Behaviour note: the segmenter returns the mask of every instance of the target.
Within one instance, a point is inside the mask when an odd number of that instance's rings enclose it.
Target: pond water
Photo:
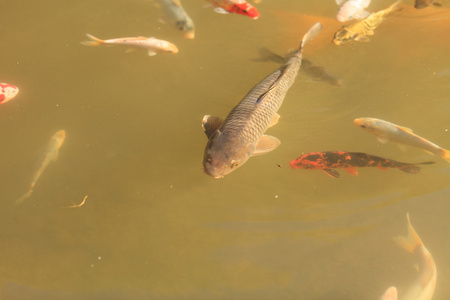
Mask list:
[[[21,88],[16,98],[0,106],[0,241],[0,296],[5,299],[380,299],[387,287],[396,286],[400,296],[415,283],[417,258],[397,245],[392,237],[407,233],[406,212],[438,267],[434,300],[450,299],[450,218],[450,163],[411,146],[404,152],[393,142],[383,144],[353,124],[354,117],[376,117],[413,129],[417,134],[449,150],[450,146],[450,38],[450,2],[441,0],[442,6],[418,10],[409,7],[388,17],[368,43],[354,42],[336,47],[331,41],[334,33],[343,25],[334,20],[338,7],[334,1],[262,0],[257,6],[261,16],[258,20],[235,14],[220,15],[205,7],[206,1],[185,0],[182,4],[196,25],[195,40],[184,39],[174,28],[158,21],[163,11],[150,0],[42,1],[4,0],[0,5],[0,80]],[[200,124],[205,114],[225,117],[253,86],[279,66],[273,62],[255,62],[260,46],[282,55],[297,47],[303,34],[317,21],[322,23],[323,31],[305,47],[304,57],[343,78],[344,88],[318,82],[300,73],[284,100],[278,124],[266,132],[280,139],[282,145],[268,154],[251,158],[245,165],[221,179],[210,178],[202,171],[202,158],[207,139]],[[308,152],[335,151],[357,151],[410,163],[434,160],[436,164],[423,166],[420,174],[408,174],[395,169],[361,168],[355,177],[340,169],[341,178],[334,179],[319,170],[290,169],[288,162]],[[132,36],[153,36],[177,44],[180,53],[148,56],[144,50],[126,54],[124,47],[87,47],[80,44],[87,32],[104,39]],[[51,136],[61,129],[67,134],[56,161],[49,163],[29,197],[17,206],[14,202],[27,191]],[[378,0],[368,6],[371,12],[386,8],[392,1]],[[85,199],[84,206],[67,209]]]

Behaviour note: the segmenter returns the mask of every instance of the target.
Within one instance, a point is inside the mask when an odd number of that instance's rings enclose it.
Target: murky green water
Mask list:
[[[427,10],[434,13],[418,17],[392,16],[374,32],[371,43],[355,43],[338,47],[330,43],[333,34],[341,25],[333,20],[338,8],[333,1],[265,0],[257,6],[262,16],[256,21],[237,15],[219,15],[203,7],[205,0],[182,2],[196,24],[196,39],[186,41],[175,30],[158,22],[161,10],[148,1],[7,1],[0,3],[0,81],[17,85],[21,89],[18,97],[0,107],[0,207],[0,275],[2,299],[378,299],[389,286],[396,285],[400,295],[414,282],[416,258],[397,246],[391,237],[406,233],[406,212],[410,212],[412,223],[436,261],[438,273],[434,300],[450,298],[450,239],[450,164],[413,147],[404,153],[393,143],[383,144],[351,123],[355,117],[376,117],[413,128],[415,132],[445,148],[450,148],[450,75],[449,4]],[[282,54],[297,46],[303,33],[316,21],[321,21],[325,30],[306,47],[304,56],[344,78],[345,88],[318,83],[301,74],[285,98],[279,123],[267,132],[283,141],[280,147],[267,155],[251,158],[243,167],[218,181],[203,174],[201,163],[206,140],[200,124],[205,113],[224,117],[252,86],[278,66],[271,62],[254,62],[260,45]],[[320,171],[290,170],[288,162],[304,153],[329,150],[359,151],[407,162],[435,160],[436,165],[424,166],[420,174],[407,174],[397,170],[361,169],[356,178],[342,171],[340,179],[333,179]],[[175,43],[181,51],[177,55],[162,54],[150,58],[143,52],[125,53],[121,47],[86,47],[80,44],[88,33],[104,38],[145,35],[158,37]],[[49,137],[62,128],[68,134],[57,161],[49,165],[38,182],[31,197],[18,206],[13,202],[26,191]],[[374,11],[388,6],[391,1],[378,1],[370,6]],[[86,204],[79,208],[65,208],[80,203],[87,194]]]

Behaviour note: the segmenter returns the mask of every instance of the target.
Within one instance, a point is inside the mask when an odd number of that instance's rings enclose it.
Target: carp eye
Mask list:
[[[239,162],[233,162],[231,166],[231,168],[234,168],[238,166],[239,164]]]

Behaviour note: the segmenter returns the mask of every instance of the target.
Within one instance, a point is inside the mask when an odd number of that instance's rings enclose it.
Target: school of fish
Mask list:
[[[303,58],[303,48],[321,32],[323,25],[315,22],[304,34],[297,49],[282,57],[265,48],[259,47],[260,57],[254,61],[274,61],[280,66],[261,80],[235,105],[224,119],[211,115],[204,115],[201,125],[207,138],[202,164],[204,173],[216,179],[222,178],[243,166],[251,157],[266,154],[276,149],[282,143],[279,139],[265,133],[268,129],[276,124],[280,118],[278,111],[287,95],[291,102],[300,97],[287,93],[295,81],[298,73],[303,72],[312,79],[330,84],[345,89],[343,80],[325,68]],[[421,173],[421,165],[433,165],[435,161],[405,162],[360,152],[335,150],[327,151],[321,150],[304,154],[289,162],[292,169],[319,170],[334,178],[340,178],[340,173],[335,169],[342,169],[354,176],[358,175],[358,168],[372,167],[384,170],[392,168],[411,174]],[[339,7],[335,19],[340,22],[352,22],[341,27],[329,42],[339,46],[353,41],[368,42],[370,36],[375,35],[375,29],[391,15],[402,8],[398,0],[385,9],[374,12],[368,11],[372,0],[334,0]],[[436,266],[433,258],[412,226],[407,213],[407,235],[395,237],[395,242],[402,248],[416,257],[419,262],[419,271],[415,280],[408,289],[398,292],[396,287],[392,286],[381,296],[380,300],[396,300],[400,293],[400,299],[411,300],[431,300],[435,289],[437,276]],[[354,125],[375,136],[382,144],[390,141],[397,143],[403,150],[405,145],[423,150],[450,163],[450,151],[443,148],[416,134],[411,129],[377,118],[365,117],[353,119]],[[103,40],[87,33],[88,40],[80,43],[86,46],[122,46],[129,52],[137,50],[145,50],[150,57],[160,53],[178,54],[180,49],[173,43],[159,38],[139,36],[107,39]],[[193,40],[196,36],[194,22],[183,7],[180,0],[156,0],[158,8],[162,13],[161,22],[170,26],[181,33],[184,38]],[[14,202],[19,205],[32,195],[38,181],[51,162],[56,160],[66,137],[66,130],[59,130],[51,138],[45,149],[31,180],[27,191]],[[255,6],[244,0],[207,0],[207,7],[220,14],[234,14],[246,16],[254,20],[260,18],[260,13]],[[0,83],[0,105],[10,101],[18,95],[19,87],[6,83]],[[414,7],[418,9],[442,5],[434,0],[416,0]]]

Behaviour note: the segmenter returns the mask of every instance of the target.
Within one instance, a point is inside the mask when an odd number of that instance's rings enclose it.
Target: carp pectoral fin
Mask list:
[[[149,56],[155,56],[157,53],[154,52],[149,50],[147,53]]]
[[[229,12],[224,9],[220,7],[216,7],[212,10],[214,10],[214,12],[221,14],[230,14]]]
[[[135,51],[138,49],[134,48],[129,48],[128,49],[127,48],[125,52],[127,53],[130,53]]]
[[[333,169],[322,169],[322,171],[326,173],[328,175],[334,178],[339,178],[340,176],[339,172]]]
[[[356,19],[360,19],[360,20],[364,19],[370,15],[370,12],[367,11],[363,9],[362,9],[358,11],[354,14],[354,18]]]
[[[385,167],[377,166],[379,167],[375,167],[381,170],[388,171],[389,169]]]
[[[345,168],[344,170],[348,172],[350,174],[354,176],[357,176],[358,175],[358,171],[357,168]]]
[[[381,137],[377,137],[377,140],[382,143],[387,143],[388,141],[388,139],[386,138]]]
[[[380,299],[381,300],[397,300],[397,289],[394,287],[390,287],[382,296]]]
[[[336,5],[340,5],[339,6],[343,4],[346,0],[336,0],[334,1],[338,4]]]
[[[256,148],[252,156],[265,154],[277,148],[281,143],[281,142],[278,138],[271,136],[267,135],[263,135],[256,146]]]
[[[223,121],[221,118],[209,115],[205,115],[202,121],[202,127],[204,131],[208,138],[219,128]]]
[[[403,144],[397,143],[398,147],[403,151],[406,152],[407,148],[407,146]]]
[[[278,121],[280,117],[281,116],[277,113],[276,112],[271,121],[271,122],[268,127],[269,128],[275,125],[275,123],[276,125]]]
[[[366,36],[358,36],[354,39],[357,41],[364,42],[368,42],[371,40]],[[369,35],[373,35],[373,31],[372,34],[368,33],[367,34]]]

